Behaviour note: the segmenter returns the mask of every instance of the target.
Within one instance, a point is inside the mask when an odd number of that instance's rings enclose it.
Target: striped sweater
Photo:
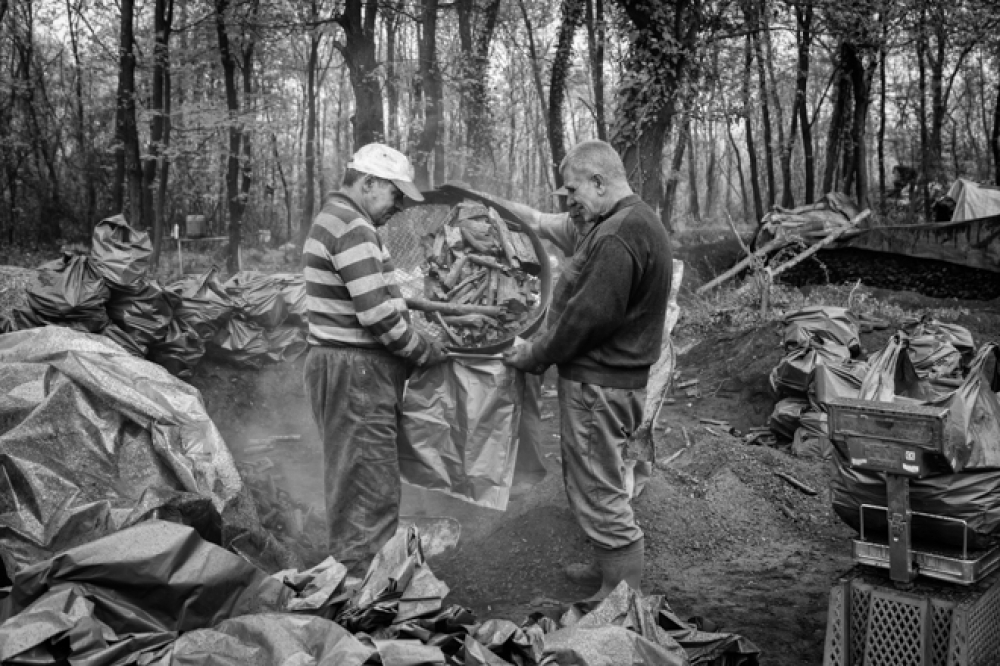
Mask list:
[[[389,251],[383,244],[369,218],[346,193],[333,194],[314,220],[304,247],[304,269],[309,317],[309,344],[324,346],[349,346],[375,349],[383,348],[414,363],[420,363],[429,351],[427,343],[411,324],[409,312],[393,274],[393,267]]]

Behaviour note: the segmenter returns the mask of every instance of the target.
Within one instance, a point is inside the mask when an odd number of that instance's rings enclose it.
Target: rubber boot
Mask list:
[[[571,581],[579,585],[591,588],[597,587],[602,584],[602,575],[600,567],[596,559],[586,563],[574,563],[567,565],[564,569],[565,576]]]
[[[595,546],[595,550],[602,575],[601,587],[596,594],[586,600],[589,602],[599,602],[605,598],[623,581],[627,582],[635,591],[640,592],[641,582],[644,564],[644,537],[627,546],[616,549],[607,549]]]

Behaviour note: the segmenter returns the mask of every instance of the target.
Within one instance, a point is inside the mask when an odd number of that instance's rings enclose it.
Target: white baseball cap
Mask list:
[[[347,166],[358,171],[393,182],[406,196],[415,201],[425,200],[413,183],[413,168],[407,157],[399,151],[380,143],[371,143],[361,147],[354,155],[351,162]]]

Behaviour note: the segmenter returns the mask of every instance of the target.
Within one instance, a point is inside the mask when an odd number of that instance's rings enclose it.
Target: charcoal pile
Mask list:
[[[452,208],[446,221],[437,232],[425,240],[424,299],[410,299],[409,304],[416,309],[424,310],[429,322],[438,324],[447,336],[447,342],[455,347],[474,348],[510,340],[527,326],[540,304],[540,286],[541,264],[530,238],[517,224],[503,219],[493,208],[474,202],[462,202]]]
[[[179,377],[189,377],[206,353],[241,367],[258,368],[264,363],[292,361],[306,351],[305,283],[302,275],[240,272],[222,284],[215,266],[202,275],[185,276],[164,287],[148,276],[152,245],[147,233],[132,229],[121,214],[100,222],[95,228],[89,253],[67,253],[59,259],[40,266],[27,287],[25,301],[12,309],[9,317],[0,317],[0,333],[57,325],[104,336],[134,355],[160,364]]]
[[[854,283],[860,280],[864,284],[871,287],[901,291],[910,291],[937,298],[955,298],[967,300],[992,300],[1000,297],[1000,277],[997,273],[946,262],[851,248],[820,251],[815,259],[797,265],[782,276],[781,280],[793,285]]]

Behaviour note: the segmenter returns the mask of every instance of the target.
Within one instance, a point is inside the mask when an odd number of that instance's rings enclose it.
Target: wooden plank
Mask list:
[[[511,239],[514,251],[520,263],[521,269],[530,274],[536,276],[541,273],[541,263],[529,238],[526,234],[518,232],[511,232]]]

